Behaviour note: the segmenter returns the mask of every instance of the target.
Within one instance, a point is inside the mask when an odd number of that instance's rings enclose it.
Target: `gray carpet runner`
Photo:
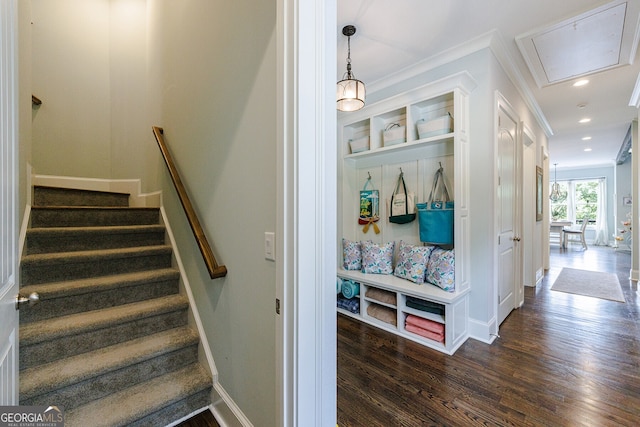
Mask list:
[[[34,187],[34,201],[21,266],[21,295],[38,292],[41,303],[20,309],[20,405],[55,405],[65,409],[67,426],[160,426],[172,423],[210,403],[212,379],[198,361],[199,335],[188,323],[189,301],[179,293],[179,271],[172,266],[172,247],[165,243],[165,228],[160,223],[159,208],[129,208],[128,194]]]

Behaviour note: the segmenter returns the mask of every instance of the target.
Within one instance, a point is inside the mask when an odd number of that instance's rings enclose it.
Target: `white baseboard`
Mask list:
[[[219,383],[215,383],[213,392],[214,396],[213,402],[210,408],[211,411],[221,427],[253,427],[253,425],[231,398],[223,387]]]
[[[536,286],[543,280],[544,276],[544,270],[541,266],[536,272]]]
[[[469,330],[469,337],[482,342],[489,344],[491,344],[497,337],[498,330],[495,318],[489,322],[485,322],[479,321],[475,319],[469,318],[468,324]]]

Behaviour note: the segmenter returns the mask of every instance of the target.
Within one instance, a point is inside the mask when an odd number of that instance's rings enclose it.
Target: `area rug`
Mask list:
[[[568,268],[563,268],[551,288],[551,290],[575,294],[621,302],[625,302],[618,278],[615,274]]]

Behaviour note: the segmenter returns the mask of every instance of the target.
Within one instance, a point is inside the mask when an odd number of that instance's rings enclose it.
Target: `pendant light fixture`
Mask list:
[[[351,70],[350,45],[350,37],[356,32],[356,28],[352,25],[347,25],[342,30],[342,34],[348,37],[348,41],[347,72],[343,75],[343,79],[337,83],[337,109],[341,111],[357,111],[365,105],[365,86],[363,82],[356,79]]]
[[[560,191],[560,187],[558,183],[557,182],[557,163],[554,163],[554,168],[555,172],[554,183],[552,184],[551,191],[549,197],[551,201],[555,202],[559,200],[561,196]]]

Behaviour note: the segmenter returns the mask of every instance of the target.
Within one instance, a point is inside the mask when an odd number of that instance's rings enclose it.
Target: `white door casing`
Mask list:
[[[516,278],[519,270],[517,263],[519,259],[518,252],[518,233],[517,219],[518,210],[517,205],[518,185],[517,172],[518,164],[517,160],[518,146],[517,134],[519,119],[506,100],[498,95],[497,100],[497,127],[496,131],[497,157],[497,205],[496,209],[497,233],[497,275],[498,325],[502,323],[508,315],[516,306],[517,296]]]
[[[17,0],[3,0],[0,4],[0,405],[18,405],[18,351],[17,347],[18,325],[18,313],[15,309],[15,298],[18,286],[18,269],[17,250],[18,246],[17,217],[17,155],[18,151],[17,52]]]
[[[276,252],[277,275],[276,294],[280,309],[276,317],[277,377],[281,379],[277,385],[278,403],[277,426],[327,426],[336,424],[336,333],[335,286],[336,270],[336,225],[337,181],[335,85],[336,31],[336,0],[278,0],[278,142],[278,212]]]

